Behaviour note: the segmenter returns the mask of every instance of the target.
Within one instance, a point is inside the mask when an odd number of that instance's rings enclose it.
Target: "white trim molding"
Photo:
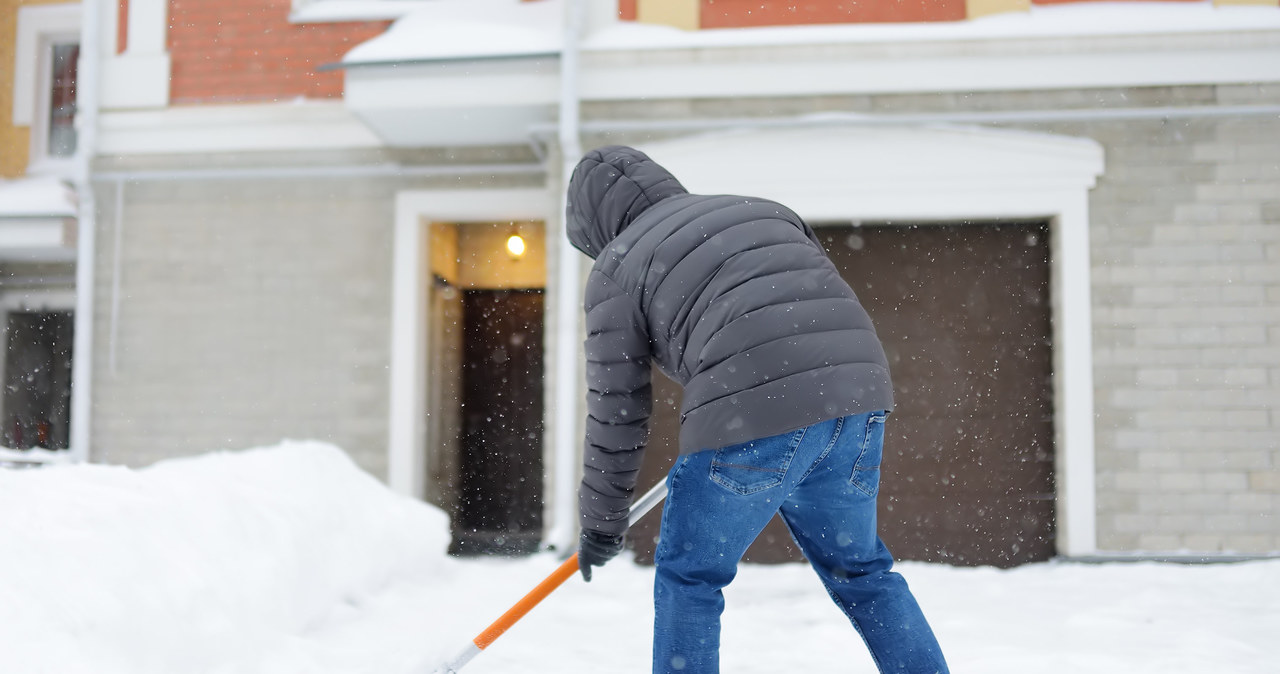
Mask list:
[[[428,226],[434,222],[453,223],[546,220],[554,201],[544,189],[497,189],[493,190],[420,190],[400,192],[396,196],[392,275],[391,357],[388,462],[388,484],[394,491],[421,499],[425,493],[427,420],[426,416],[427,354],[430,346],[427,342],[426,290],[430,283]]]
[[[725,132],[640,146],[676,175],[691,192],[748,194],[777,199],[814,223],[861,220],[975,220],[1048,218],[1051,232],[1051,308],[1053,320],[1058,553],[1071,557],[1096,553],[1096,491],[1094,444],[1092,331],[1088,194],[1104,168],[1102,147],[1092,140],[1023,132],[946,126],[809,127]]]

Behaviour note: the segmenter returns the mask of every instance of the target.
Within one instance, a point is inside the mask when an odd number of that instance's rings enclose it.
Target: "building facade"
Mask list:
[[[0,4],[0,158],[0,341],[5,348],[0,364],[0,448],[0,464],[29,465],[65,454],[72,441],[72,363],[78,222],[74,183],[77,150],[75,69],[78,58],[80,4],[17,1]]]
[[[80,208],[45,217],[82,232],[61,258],[0,262],[6,277],[50,285],[89,338],[78,341],[69,388],[86,397],[62,447],[76,458],[141,466],[166,457],[308,437],[332,441],[397,490],[436,502],[454,517],[455,551],[523,551],[572,541],[582,409],[580,287],[587,263],[561,236],[565,173],[585,148],[621,142],[646,150],[696,192],[751,193],[784,201],[814,225],[876,322],[891,358],[899,398],[884,473],[884,535],[901,557],[1004,566],[1052,557],[1269,555],[1280,551],[1280,101],[1280,12],[1275,2],[1110,4],[977,0],[921,4],[817,2],[800,5],[704,0],[414,2],[136,0],[64,6],[91,53],[74,58],[45,39],[50,75],[31,90],[31,76],[13,77],[13,114],[3,129],[5,186],[60,179],[76,187]],[[43,168],[37,154],[63,151],[56,63],[79,63],[78,145],[63,173]],[[654,432],[643,482],[656,481],[671,458],[679,391],[658,378]],[[769,529],[753,559],[790,558],[784,531]],[[51,14],[9,34],[53,35]],[[10,342],[28,343],[35,328],[10,318]],[[513,235],[526,242],[521,256],[503,248]],[[643,557],[652,524],[634,536]],[[3,409],[32,407],[15,393]],[[6,18],[36,15],[5,4]]]

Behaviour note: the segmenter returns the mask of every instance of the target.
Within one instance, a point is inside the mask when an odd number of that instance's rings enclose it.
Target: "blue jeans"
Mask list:
[[[724,605],[722,590],[734,577],[741,557],[776,512],[780,512],[791,533],[834,600],[862,637],[881,672],[942,673],[948,672],[939,644],[902,576],[890,570],[894,560],[876,532],[876,506],[886,413],[876,412],[834,419],[789,433],[680,457],[667,477],[668,493],[656,552],[654,674],[702,674],[718,672],[720,618]]]

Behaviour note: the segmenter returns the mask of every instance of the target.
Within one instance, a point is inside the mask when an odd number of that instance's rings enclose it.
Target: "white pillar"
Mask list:
[[[1059,482],[1058,551],[1065,556],[1084,556],[1096,553],[1096,479],[1091,300],[1091,276],[1087,193],[1082,192],[1065,204],[1055,221],[1054,254],[1060,258],[1060,264],[1055,265],[1054,286],[1058,295],[1058,314],[1055,318],[1055,375],[1057,394],[1059,452],[1057,473]]]
[[[166,107],[169,102],[170,57],[167,51],[168,0],[130,0],[128,7],[126,49],[123,54],[117,54],[114,34],[104,41],[103,66],[102,107],[109,109]],[[114,27],[115,20],[102,22]]]
[[[402,193],[397,198],[392,267],[392,315],[391,319],[388,469],[388,484],[395,492],[421,499],[425,493],[425,398],[426,364],[424,275],[421,270],[422,261],[426,259],[426,241],[418,208],[409,203],[415,197]]]

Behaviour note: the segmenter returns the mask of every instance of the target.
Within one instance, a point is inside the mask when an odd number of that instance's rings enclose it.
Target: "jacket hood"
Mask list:
[[[580,161],[573,172],[568,189],[566,220],[567,234],[573,246],[594,259],[632,222],[651,206],[668,197],[689,193],[673,175],[642,152],[626,146],[606,146],[588,152]]]

